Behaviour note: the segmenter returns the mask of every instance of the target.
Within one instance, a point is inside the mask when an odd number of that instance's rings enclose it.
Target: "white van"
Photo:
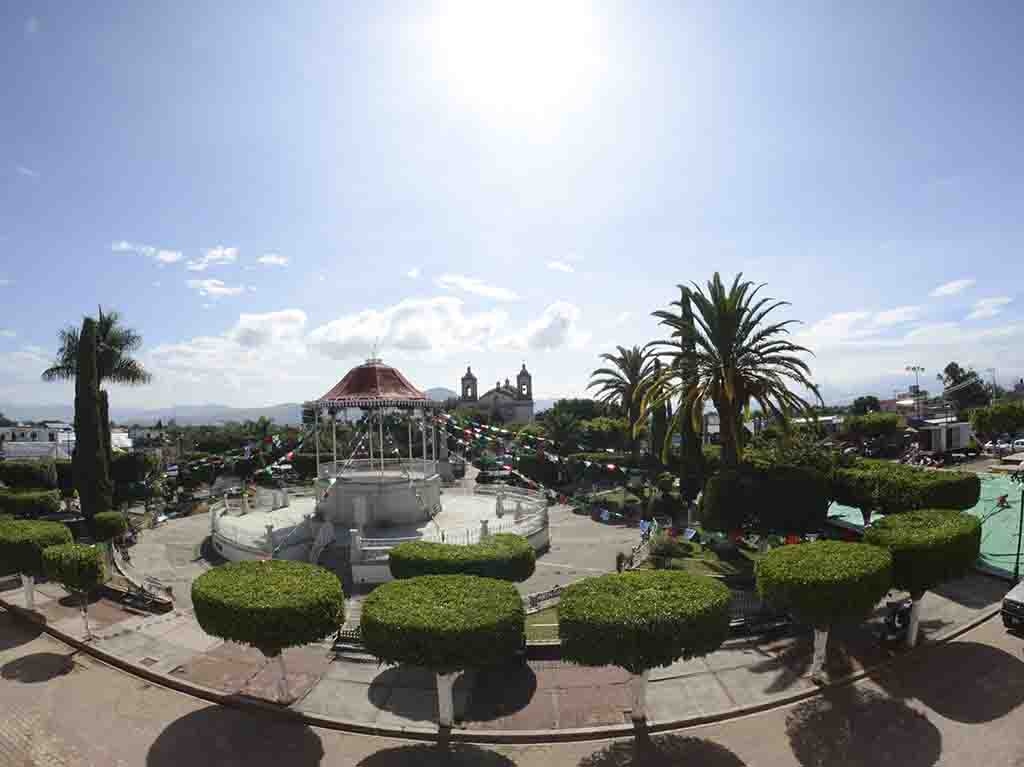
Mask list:
[[[1005,596],[1002,605],[1001,613],[1004,626],[1009,629],[1024,629],[1024,581],[1021,581],[1008,592]]]

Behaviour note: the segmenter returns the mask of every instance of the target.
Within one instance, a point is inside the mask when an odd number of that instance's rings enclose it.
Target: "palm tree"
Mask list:
[[[789,327],[795,320],[765,324],[767,315],[789,302],[756,297],[763,285],[741,281],[743,274],[738,274],[728,289],[716,272],[704,291],[695,284],[693,290],[678,286],[688,294],[694,308],[692,328],[682,312],[654,312],[664,325],[672,329],[672,338],[654,343],[659,355],[668,357],[671,361],[659,382],[661,393],[649,406],[661,401],[680,400],[689,411],[695,425],[702,420],[705,402],[711,401],[719,413],[723,467],[735,467],[739,461],[743,412],[754,401],[765,413],[786,427],[790,414],[808,411],[813,405],[788,387],[797,385],[811,392],[818,402],[822,402],[818,389],[810,380],[810,368],[799,355],[810,351],[788,340]],[[687,341],[692,339],[696,349],[696,370],[694,375],[680,376],[680,370],[685,368],[685,360],[678,359]],[[682,310],[681,302],[673,302]]]
[[[98,383],[101,387],[105,380],[120,384],[138,385],[149,383],[153,377],[131,354],[142,346],[142,337],[135,331],[122,325],[120,315],[116,310],[105,313],[100,306],[97,322]],[[60,343],[54,364],[41,374],[43,381],[70,380],[76,378],[79,341],[79,330],[71,325],[57,332]]]
[[[591,381],[587,388],[597,388],[597,401],[617,405],[626,413],[630,429],[629,437],[634,466],[639,459],[639,442],[635,436],[642,412],[641,405],[644,387],[650,382],[655,360],[645,350],[636,345],[629,349],[617,345],[618,354],[605,353],[599,357],[612,365],[596,369],[591,374]]]

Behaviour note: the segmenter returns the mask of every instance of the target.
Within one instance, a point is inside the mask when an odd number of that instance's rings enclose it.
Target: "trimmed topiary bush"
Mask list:
[[[716,650],[728,636],[731,591],[718,581],[684,572],[659,570],[626,572],[585,579],[566,588],[559,604],[559,629],[563,658],[587,666],[616,665],[633,674],[633,718],[638,721],[645,718],[645,699],[647,676],[650,669],[667,666],[678,660],[701,656]]]
[[[700,514],[705,527],[723,532],[752,531],[762,535],[775,534],[801,534],[820,531],[826,520],[832,493],[830,479],[820,471],[810,467],[777,465],[766,468],[743,466],[736,469],[725,469],[707,480],[701,500]]]
[[[79,595],[86,638],[92,638],[87,612],[89,592],[103,584],[106,576],[101,553],[96,547],[81,544],[67,543],[48,547],[44,550],[42,556],[43,569],[48,579],[60,583],[69,592]]]
[[[860,459],[851,467],[837,469],[835,475],[834,486],[835,498],[838,502],[861,510],[865,527],[870,523],[871,514],[876,511],[886,514],[895,514],[915,509],[930,508],[965,510],[977,505],[980,495],[980,478],[974,472],[953,472],[928,470],[881,461]]]
[[[74,491],[74,485],[72,473],[72,461],[67,459],[58,459],[55,464],[57,479],[57,489],[65,496],[70,496]]]
[[[389,560],[391,574],[398,580],[427,575],[462,574],[519,582],[527,580],[535,571],[536,554],[526,538],[512,534],[497,534],[480,543],[466,546],[450,544],[416,541],[400,544],[391,550]]]
[[[207,571],[193,582],[191,593],[196,617],[203,630],[210,635],[257,648],[268,658],[278,657],[281,671],[281,698],[288,699],[288,692],[282,651],[287,648],[316,642],[338,629],[344,620],[344,598],[341,583],[334,573],[312,564],[281,560],[232,562]]]
[[[785,546],[770,551],[756,565],[758,591],[763,599],[779,608],[791,611],[815,628],[815,643],[812,674],[817,677],[823,669],[829,628],[836,623],[863,620],[888,591],[892,584],[892,557],[886,549],[866,544],[834,541],[820,541],[812,543]]]
[[[34,609],[34,579],[43,573],[42,553],[48,547],[72,542],[71,531],[63,524],[55,522],[15,520],[0,524],[0,568],[4,574],[21,573],[25,596],[25,605],[27,609]]]
[[[60,511],[60,493],[55,490],[35,490],[15,491],[0,489],[0,510],[13,516],[31,519]]]
[[[525,642],[525,613],[521,598],[512,583],[469,575],[428,575],[384,584],[376,588],[364,602],[361,618],[361,635],[366,648],[384,663],[406,663],[427,668],[437,673],[440,724],[450,727],[454,716],[451,689],[457,671],[501,664],[523,649]]]
[[[982,527],[980,520],[972,515],[952,510],[918,510],[885,517],[865,531],[865,542],[888,549],[893,559],[894,585],[910,593],[913,603],[907,639],[908,646],[913,647],[917,641],[920,601],[925,592],[943,583],[967,575],[979,556]]]
[[[15,459],[0,461],[0,480],[10,488],[22,490],[28,489],[37,490],[43,489],[50,490],[57,488],[57,474],[54,461],[50,459]]]
[[[95,539],[103,542],[110,541],[120,536],[126,531],[128,526],[126,518],[122,513],[114,511],[100,512],[93,519],[93,527]]]

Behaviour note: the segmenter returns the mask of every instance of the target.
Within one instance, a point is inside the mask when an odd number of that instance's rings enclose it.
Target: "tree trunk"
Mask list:
[[[736,440],[736,418],[729,407],[715,407],[719,410],[720,426],[721,460],[722,468],[737,468],[739,461],[739,446]]]
[[[80,594],[80,601],[81,611],[85,633],[84,637],[85,641],[90,641],[93,637],[89,624],[87,610],[87,599],[88,601],[87,593],[83,591]]]
[[[451,728],[454,720],[454,706],[453,689],[457,673],[454,672],[450,673],[437,673],[438,715],[439,726],[443,728]]]
[[[287,677],[287,672],[282,649],[277,656],[280,674],[278,695],[280,703],[285,704],[290,703],[290,695]]]
[[[21,576],[24,594],[25,604],[26,609],[31,611],[35,609],[34,600],[34,576],[22,573]]]
[[[827,645],[829,636],[829,632],[828,628],[823,628],[815,627],[814,632],[812,661],[810,669],[810,676],[815,681],[825,681],[825,665],[827,653]]]
[[[646,696],[650,670],[646,670],[640,673],[636,673],[632,674],[629,684],[630,688],[631,712],[631,717],[634,723],[641,722],[646,720]]]
[[[907,648],[912,648],[916,646],[919,632],[920,614],[921,601],[923,595],[912,596],[912,605],[910,614],[906,644]]]
[[[862,513],[863,525],[866,529],[869,526],[872,513],[872,509],[868,508],[862,508],[858,510]]]

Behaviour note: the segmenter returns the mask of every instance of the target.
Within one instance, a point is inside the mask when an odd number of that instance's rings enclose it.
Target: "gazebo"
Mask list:
[[[353,368],[323,396],[304,404],[307,413],[312,409],[317,467],[317,506],[332,522],[352,524],[360,528],[368,524],[407,524],[421,521],[439,506],[440,485],[447,459],[444,440],[439,444],[435,414],[444,403],[431,400],[398,370],[372,357],[363,364]],[[337,414],[357,409],[367,415],[348,459],[339,460],[337,452]],[[408,452],[404,457],[399,447],[388,448],[385,436],[385,420],[396,412],[406,413]],[[331,461],[321,460],[320,427],[325,415],[331,419]],[[414,456],[414,424],[419,433],[423,453],[418,461]],[[356,455],[365,446],[369,458],[357,459]]]

